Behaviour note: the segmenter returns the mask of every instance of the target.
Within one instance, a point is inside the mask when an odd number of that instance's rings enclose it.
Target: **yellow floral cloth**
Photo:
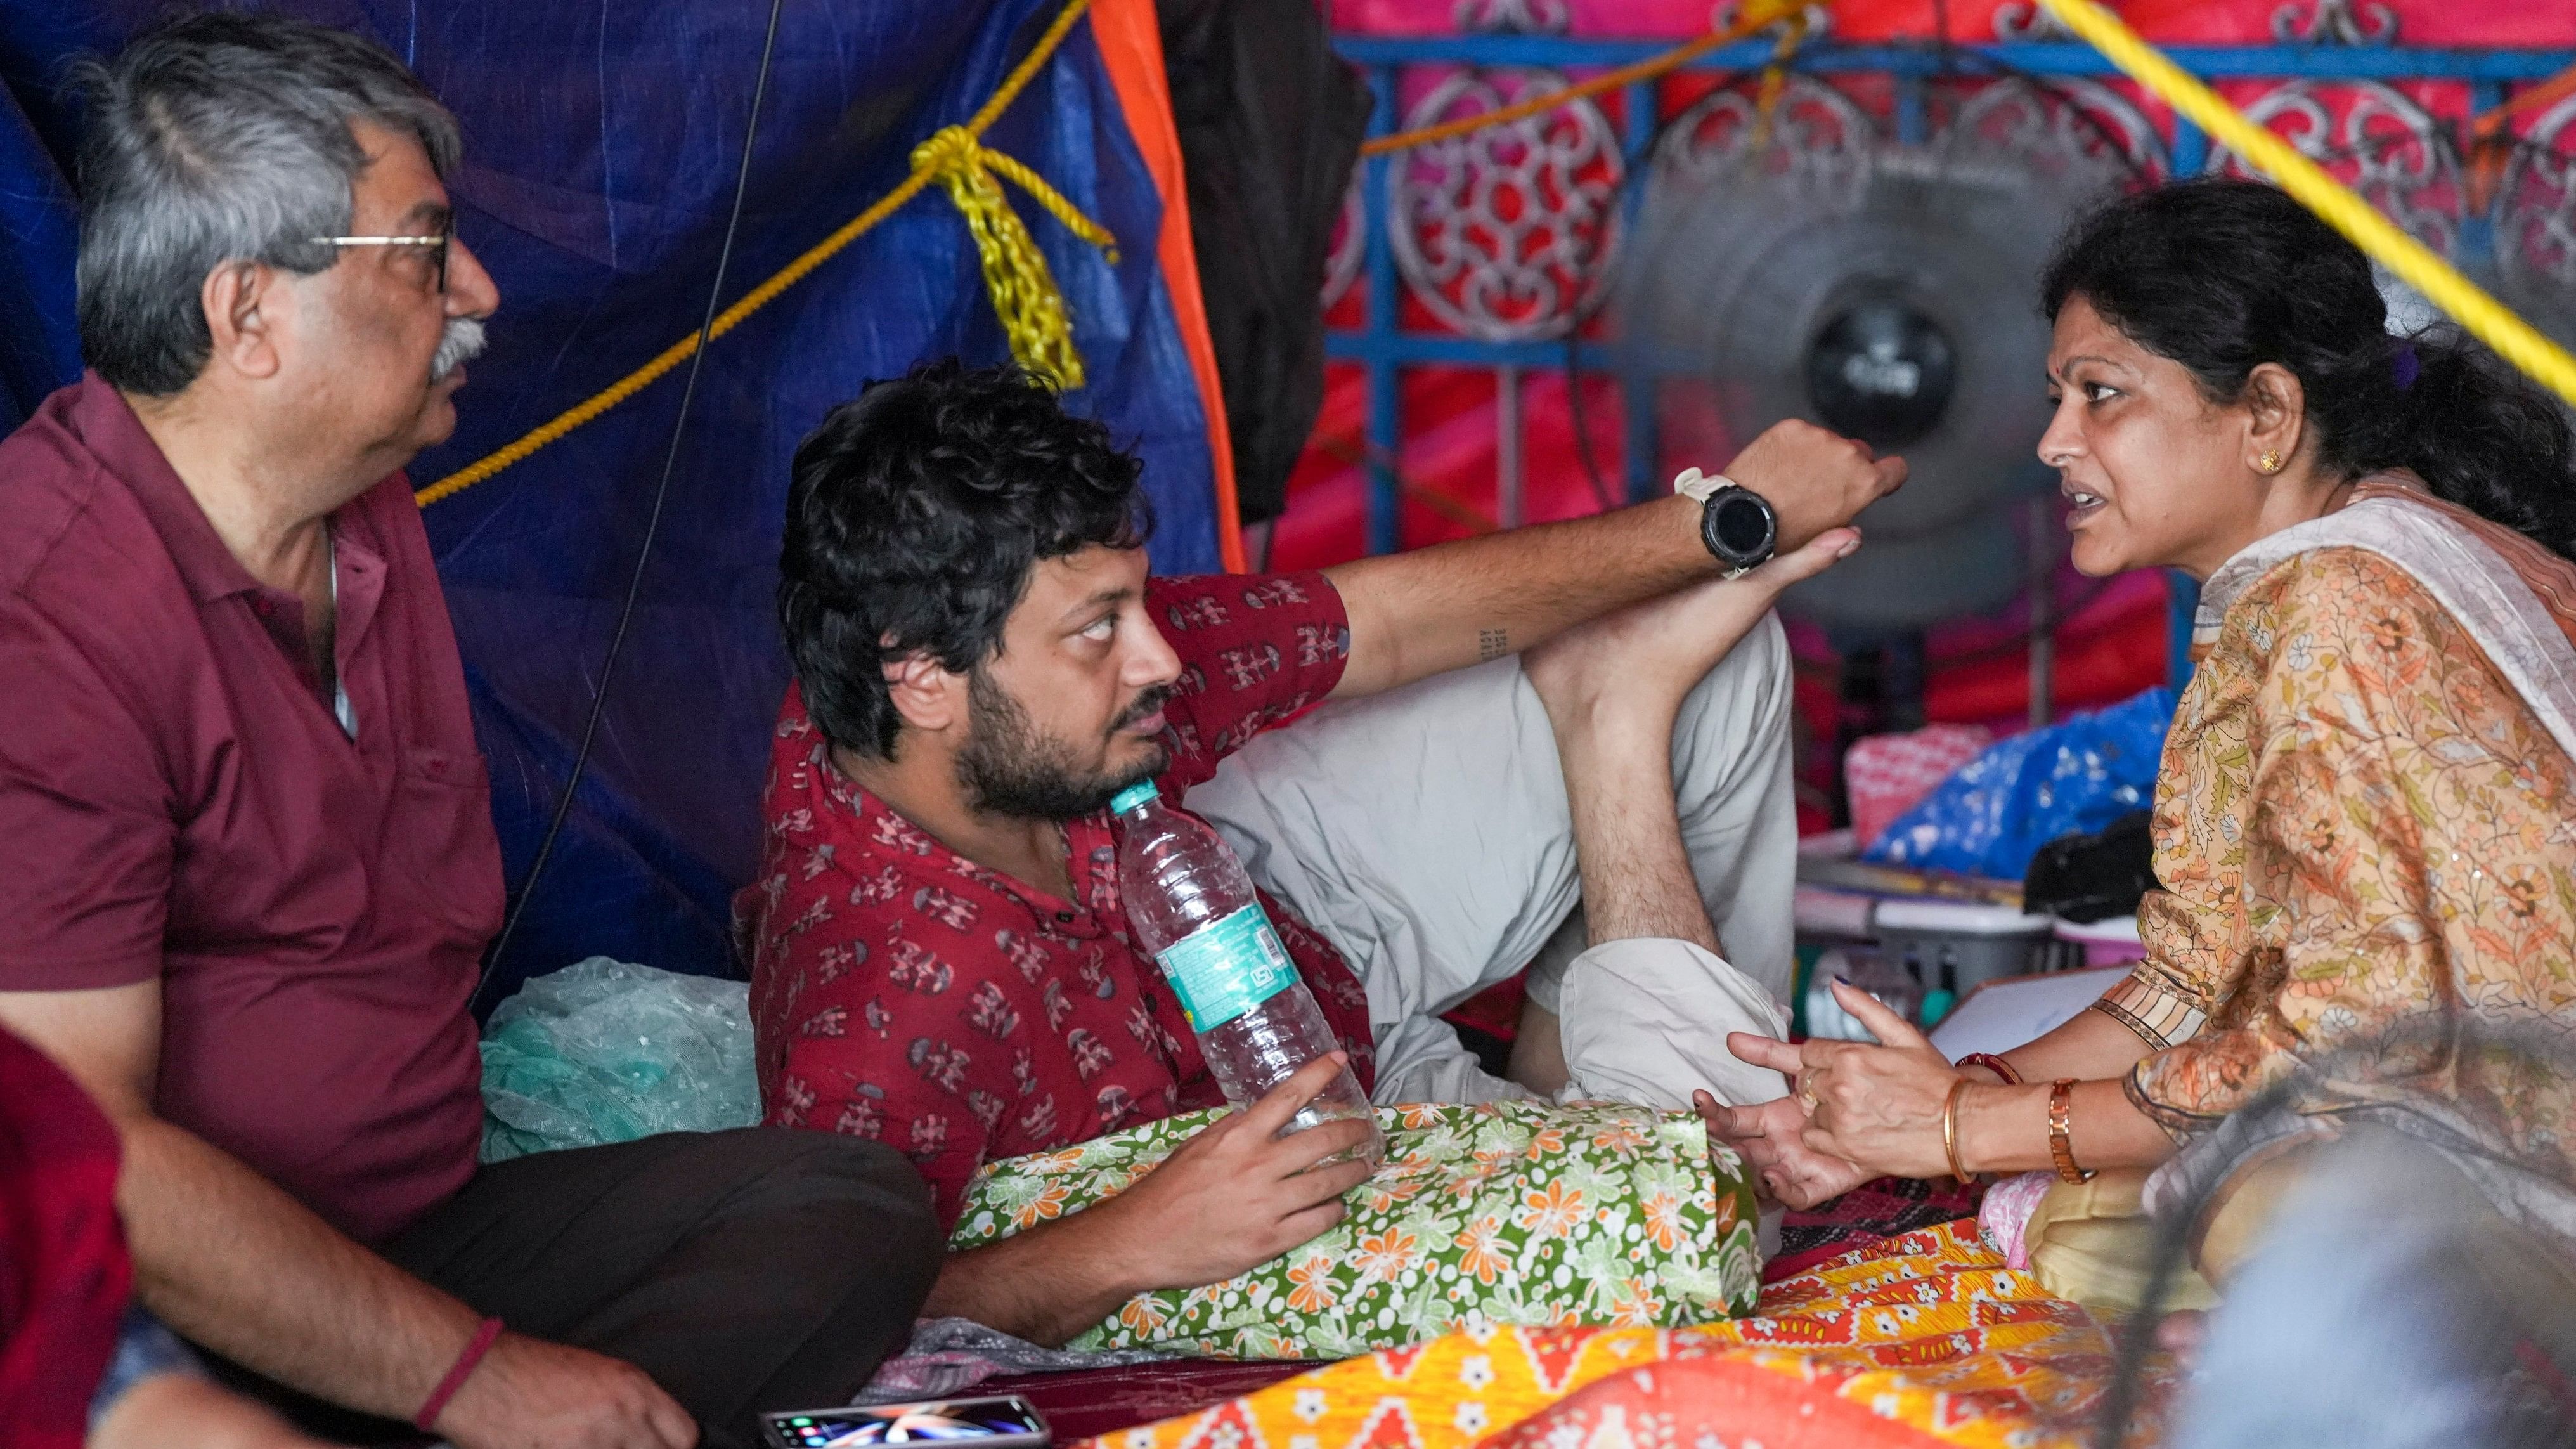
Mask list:
[[[2415,575],[2376,551],[2330,546],[2291,554],[2227,601],[2208,653],[2181,702],[2159,778],[2154,824],[2159,892],[2139,912],[2148,960],[2100,1005],[2158,1048],[2129,1078],[2131,1099],[2177,1138],[2203,1130],[2286,1074],[2302,1054],[2429,1009],[2576,1021],[2576,775],[2568,754],[2475,638]],[[2518,1150],[2561,1165],[2576,1140],[2576,1101],[2564,1076],[2425,1049],[2332,1073],[2333,1106],[2399,1091],[2433,1095],[2467,1111]]]
[[[1617,1444],[1689,1449],[1696,1444],[1832,1445],[1836,1449],[1928,1444],[2048,1449],[2086,1445],[2112,1370],[2112,1344],[2082,1308],[2047,1296],[2030,1275],[2011,1271],[1966,1220],[1883,1241],[1766,1288],[1756,1317],[1681,1329],[1486,1327],[1334,1364],[1192,1415],[1083,1441],[1083,1449],[1468,1449],[1486,1439],[1507,1447],[1602,1443],[1607,1414],[1587,1403],[1645,1393],[1648,1401],[1615,1421]],[[2147,1412],[2133,1427],[2132,1442],[2150,1441],[2173,1384],[2170,1362],[2152,1359]],[[1655,1385],[1651,1372],[1704,1364],[1724,1369],[1739,1381]],[[1771,1391],[1747,1393],[1745,1379]]]

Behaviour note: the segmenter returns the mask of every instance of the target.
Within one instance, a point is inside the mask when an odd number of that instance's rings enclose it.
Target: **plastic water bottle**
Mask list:
[[[1131,932],[1164,970],[1226,1099],[1239,1108],[1257,1100],[1312,1060],[1339,1046],[1258,901],[1249,876],[1226,843],[1209,826],[1164,806],[1151,782],[1130,787],[1114,798],[1111,808],[1123,819],[1117,869]],[[1346,1157],[1382,1162],[1385,1148],[1368,1099],[1346,1066],[1284,1129],[1283,1134],[1353,1117],[1371,1126],[1368,1139]]]

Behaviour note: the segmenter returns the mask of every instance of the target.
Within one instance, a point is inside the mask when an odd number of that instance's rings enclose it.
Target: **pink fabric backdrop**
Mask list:
[[[1422,368],[1405,374],[1403,472],[1416,491],[1405,506],[1404,538],[1415,546],[1483,530],[1495,514],[1494,374],[1477,368]],[[2165,679],[2165,589],[2161,577],[2143,574],[2099,584],[2069,573],[2060,580],[2059,599],[2079,606],[2061,628],[2056,698],[2060,710],[2110,702]],[[1365,391],[1361,368],[1336,364],[1315,436],[1291,484],[1290,511],[1277,527],[1272,557],[1278,567],[1314,567],[1356,556],[1366,548]],[[1998,618],[1962,621],[1934,631],[1929,717],[2015,728],[2026,710],[2027,664],[2014,638],[2022,625],[2018,604]],[[2402,42],[2415,46],[2565,47],[2576,44],[2576,0],[2395,0]],[[1524,383],[1526,516],[1533,521],[1578,516],[1598,508],[1575,447],[1573,408],[1562,372],[1531,372]],[[2272,16],[2284,0],[2125,0],[2115,8],[2152,40],[2171,43],[2270,44]],[[1565,16],[1575,35],[1686,39],[1710,24],[1710,0],[1525,0],[1526,9]],[[1329,0],[1335,27],[1348,34],[1451,34],[1463,14],[1494,9],[1495,0]],[[1845,0],[1833,8],[1832,34],[1846,40],[1926,39],[1933,33],[1935,10],[1928,0]],[[1625,474],[1620,398],[1608,378],[1586,377],[1583,414],[1599,471],[1615,492]],[[1802,712],[1815,736],[1830,736],[1834,710],[1831,655],[1815,632],[1801,630]],[[1721,464],[1733,445],[1719,429],[1666,416],[1662,466]],[[1964,41],[1994,37],[1996,3],[1959,0],[1948,7],[1952,37]],[[2470,109],[2465,85],[2410,83],[2400,88],[2440,118],[2459,119]],[[1667,82],[1663,103],[1667,116],[1716,82],[1685,75]],[[1847,93],[1884,115],[1888,87],[1865,78],[1840,78]],[[1358,328],[1364,276],[1332,311],[1336,327]],[[2162,127],[2170,122],[2165,110],[2124,81],[2114,84]],[[1437,330],[1438,322],[1408,297],[1402,310],[1407,329]],[[2228,83],[2220,88],[2242,102],[2270,87],[2270,82]],[[2319,0],[2296,0],[2295,14],[2307,17]],[[1426,82],[1409,76],[1408,96]]]

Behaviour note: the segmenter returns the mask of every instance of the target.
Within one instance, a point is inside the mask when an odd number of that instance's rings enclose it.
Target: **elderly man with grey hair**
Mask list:
[[[0,1021],[68,1068],[117,1122],[124,1156],[119,1195],[144,1305],[201,1349],[215,1371],[333,1436],[375,1440],[426,1431],[465,1448],[753,1444],[756,1412],[844,1403],[906,1333],[938,1261],[938,1233],[917,1173],[879,1144],[785,1130],[666,1136],[478,1168],[480,1062],[468,1001],[503,902],[500,862],[455,643],[403,466],[454,427],[453,397],[499,295],[455,230],[444,179],[458,158],[456,123],[388,53],[357,37],[272,17],[202,16],[170,22],[87,74],[78,314],[90,369],[0,447],[0,840]]]

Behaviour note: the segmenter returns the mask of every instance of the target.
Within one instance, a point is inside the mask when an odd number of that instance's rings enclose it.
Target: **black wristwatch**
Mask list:
[[[1706,476],[1693,467],[1675,479],[1675,492],[1701,500],[1701,538],[1709,553],[1728,568],[1727,577],[1736,577],[1766,562],[1773,556],[1778,540],[1778,518],[1771,504],[1761,495],[1720,475]]]

